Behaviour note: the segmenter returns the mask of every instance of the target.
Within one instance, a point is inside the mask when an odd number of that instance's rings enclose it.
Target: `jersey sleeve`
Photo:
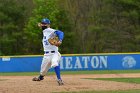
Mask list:
[[[58,36],[59,39],[62,43],[62,41],[64,37],[64,33],[62,31],[58,30],[57,29],[54,33]]]

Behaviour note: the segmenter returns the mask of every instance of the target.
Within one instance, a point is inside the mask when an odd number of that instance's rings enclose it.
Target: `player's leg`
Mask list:
[[[60,70],[60,66],[59,65],[55,67],[54,67],[57,78],[57,81],[59,85],[64,85],[64,84],[61,78]]]
[[[60,53],[55,53],[52,57],[51,63],[52,61],[51,67],[55,68],[54,69],[58,80],[61,79],[60,73],[60,69],[59,62],[61,57]]]
[[[60,68],[59,63],[61,59],[61,56],[59,52],[57,53],[55,53],[52,58],[52,59],[51,63],[52,61],[51,67],[54,67],[55,72],[57,77],[57,81],[59,85],[63,85],[62,78],[61,80]]]
[[[36,78],[37,77],[33,78],[33,81],[40,81],[44,79],[44,77],[50,68],[51,66],[50,56],[44,56],[42,62],[41,66],[40,75]]]
[[[41,66],[40,75],[45,76],[50,68],[51,66],[51,56],[49,54],[48,56],[44,56],[42,62]]]

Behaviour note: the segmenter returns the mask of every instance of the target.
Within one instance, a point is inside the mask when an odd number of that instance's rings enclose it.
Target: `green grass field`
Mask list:
[[[73,92],[57,92],[60,93],[140,93],[140,89],[136,89],[138,90],[135,89],[133,90],[120,90],[114,91],[116,90],[112,91],[87,91]],[[120,82],[133,83],[140,84],[140,78],[99,78],[93,79],[92,77],[93,80],[100,80],[113,81]],[[91,78],[87,78],[87,79],[91,79]]]
[[[127,74],[132,73],[140,73],[140,70],[105,70],[101,71],[100,69],[100,71],[96,70],[92,71],[61,71],[61,74],[64,75],[69,75],[84,74],[114,74],[129,73]],[[89,91],[73,92],[53,92],[56,93],[140,93],[140,89],[138,90],[126,90],[110,91]],[[106,80],[120,82],[135,83],[140,84],[140,78],[96,78],[96,80]],[[32,76],[37,75],[40,73],[38,72],[17,72],[15,73],[0,73],[0,76]],[[52,72],[49,72],[48,75],[53,75],[56,73]],[[2,80],[0,80],[0,81],[4,81]]]
[[[91,71],[61,71],[61,74],[64,75],[73,74],[71,75],[82,74],[113,74],[128,73],[140,73],[140,70],[93,70]],[[40,73],[38,72],[14,72],[6,73],[8,72],[4,73],[0,73],[0,76],[32,76],[37,75]],[[48,75],[52,75],[56,73],[53,72],[48,72]]]
[[[55,93],[140,93],[140,90],[118,90],[116,91],[87,91],[75,92],[52,92]]]
[[[110,81],[123,82],[131,83],[140,84],[140,78],[97,78],[93,80],[101,80]]]

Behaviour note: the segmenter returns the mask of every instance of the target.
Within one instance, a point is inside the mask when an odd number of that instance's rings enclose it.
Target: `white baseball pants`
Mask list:
[[[52,53],[44,54],[44,55],[41,66],[40,75],[41,75],[45,76],[50,68],[53,67],[54,67],[58,66],[61,58],[61,54],[58,52],[54,52],[56,53]]]

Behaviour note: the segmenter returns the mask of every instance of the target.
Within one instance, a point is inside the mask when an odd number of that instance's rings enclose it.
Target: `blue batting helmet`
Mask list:
[[[41,23],[48,24],[50,24],[50,20],[47,18],[43,18],[45,19],[42,19]]]

